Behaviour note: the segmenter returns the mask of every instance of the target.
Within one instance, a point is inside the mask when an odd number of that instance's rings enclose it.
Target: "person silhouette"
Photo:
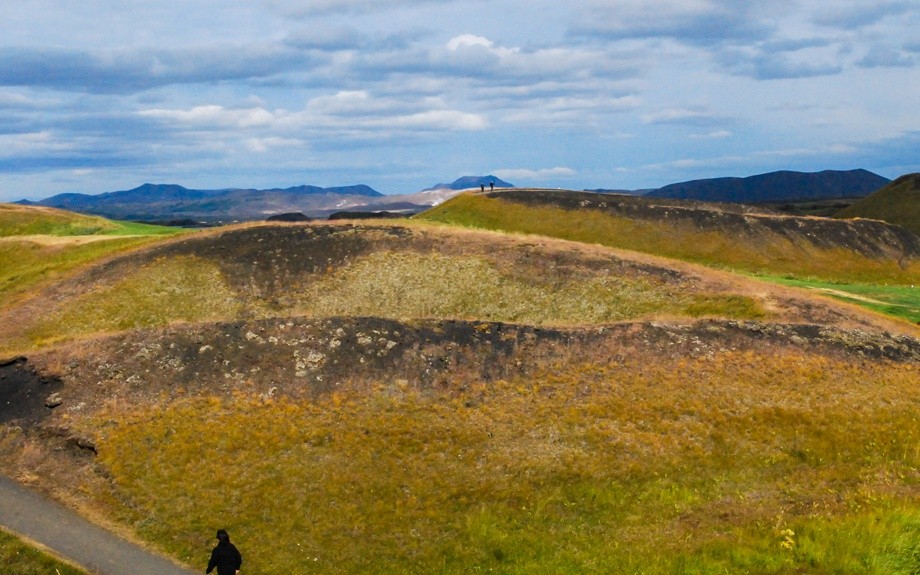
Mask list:
[[[484,183],[481,183],[481,192],[484,192]]]
[[[490,181],[490,191],[494,191],[494,181]]]
[[[218,543],[212,551],[208,566],[205,573],[209,575],[216,566],[218,575],[238,575],[242,564],[242,556],[236,547],[231,543],[227,531],[223,529],[219,529],[216,534]]]

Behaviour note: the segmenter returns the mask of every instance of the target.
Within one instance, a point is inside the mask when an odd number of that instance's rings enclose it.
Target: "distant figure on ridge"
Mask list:
[[[238,575],[242,564],[242,558],[240,553],[235,546],[231,543],[227,531],[223,529],[219,529],[216,535],[218,543],[212,551],[211,557],[205,574],[210,574],[216,566],[218,575]]]
[[[490,181],[490,191],[494,191],[494,181]]]
[[[481,183],[481,192],[484,192],[484,183]]]

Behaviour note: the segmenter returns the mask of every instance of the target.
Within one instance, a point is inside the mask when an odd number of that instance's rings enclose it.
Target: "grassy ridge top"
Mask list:
[[[849,207],[834,215],[839,218],[868,218],[881,220],[899,225],[920,235],[920,174],[910,174],[899,178],[880,190],[858,201]]]
[[[51,208],[0,204],[0,308],[25,295],[35,288],[65,277],[74,270],[105,257],[185,232],[179,229],[128,222],[118,222],[94,216],[88,216]]]
[[[171,235],[178,231],[173,228],[129,222],[119,222],[100,217],[85,215],[58,209],[36,206],[24,206],[12,204],[0,204],[0,237],[45,235],[54,236],[133,235]]]
[[[641,198],[618,199],[614,197],[570,192],[516,191],[491,194],[466,194],[452,199],[420,215],[420,219],[463,226],[549,236],[628,249],[710,265],[767,275],[789,275],[820,278],[832,281],[857,281],[908,285],[920,283],[920,259],[915,252],[920,241],[914,236],[897,237],[897,230],[883,227],[866,231],[831,224],[838,227],[828,239],[809,230],[809,226],[825,225],[819,219],[759,216],[711,210],[664,206],[650,210]],[[626,207],[610,207],[622,201]]]

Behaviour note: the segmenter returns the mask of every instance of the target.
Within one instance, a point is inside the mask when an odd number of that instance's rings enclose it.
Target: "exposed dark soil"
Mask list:
[[[602,358],[612,362],[625,361],[637,354],[701,357],[727,350],[777,354],[794,350],[830,356],[904,362],[920,362],[920,341],[913,338],[818,326],[708,320],[685,324],[629,323],[589,329],[561,330],[497,323],[454,321],[430,321],[407,323],[376,318],[283,318],[248,322],[218,323],[134,332],[58,348],[11,362],[3,370],[31,392],[27,406],[11,402],[0,405],[0,421],[16,421],[21,425],[55,429],[63,420],[42,421],[48,410],[42,402],[49,391],[58,391],[63,403],[54,413],[95,412],[108,400],[132,403],[202,394],[229,395],[236,391],[266,396],[279,395],[308,398],[339,389],[354,389],[374,383],[392,384],[399,381],[420,389],[450,387],[527,375],[552,365]]]
[[[839,220],[765,214],[762,208],[737,204],[716,204],[684,200],[649,198],[638,196],[602,194],[551,190],[530,190],[514,189],[486,193],[490,197],[529,205],[550,206],[568,210],[585,209],[598,210],[632,219],[688,225],[701,230],[711,230],[748,238],[762,237],[765,231],[799,242],[807,242],[822,248],[842,248],[873,258],[920,259],[920,237],[906,229],[876,220]]]
[[[43,374],[38,373],[25,357],[18,357],[0,362],[0,425],[15,420],[27,425],[34,425],[48,417],[53,409],[45,404],[55,403],[47,401],[50,396],[62,389],[63,385],[58,377],[47,372]]]

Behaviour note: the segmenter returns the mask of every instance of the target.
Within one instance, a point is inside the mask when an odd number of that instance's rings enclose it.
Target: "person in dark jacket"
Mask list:
[[[218,544],[213,550],[207,567],[206,574],[210,574],[216,566],[218,575],[238,575],[242,562],[241,554],[231,542],[228,533],[223,529],[219,529],[217,533]]]

